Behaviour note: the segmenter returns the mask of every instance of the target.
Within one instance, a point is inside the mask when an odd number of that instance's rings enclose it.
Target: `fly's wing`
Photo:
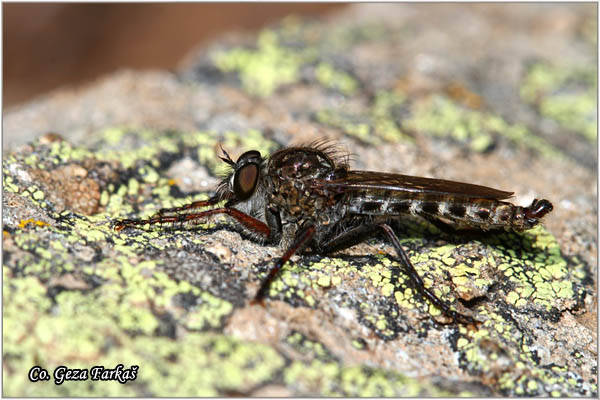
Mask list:
[[[506,199],[512,196],[513,192],[503,191],[483,186],[453,181],[411,176],[398,174],[364,171],[347,171],[346,176],[336,179],[328,181],[324,180],[318,182],[317,185],[325,189],[332,190],[339,193],[344,192],[360,190],[382,190],[396,192],[402,192],[408,195],[450,195],[455,197],[470,198],[477,198],[501,200]]]

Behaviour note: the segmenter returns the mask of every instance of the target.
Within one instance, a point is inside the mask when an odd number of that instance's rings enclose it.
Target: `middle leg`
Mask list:
[[[283,266],[291,257],[294,253],[301,251],[308,244],[315,234],[315,227],[311,225],[298,233],[289,249],[284,254],[281,258],[279,258],[262,283],[255,297],[252,301],[252,303],[262,303],[271,283],[276,277]]]

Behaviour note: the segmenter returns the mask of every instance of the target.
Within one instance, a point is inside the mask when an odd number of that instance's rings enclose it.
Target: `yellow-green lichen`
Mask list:
[[[415,132],[450,139],[468,145],[474,151],[480,152],[487,150],[494,141],[494,135],[505,137],[520,147],[536,151],[547,157],[559,158],[563,157],[561,152],[543,139],[529,131],[526,127],[520,124],[510,124],[500,117],[491,113],[471,110],[459,105],[448,98],[440,95],[434,95],[415,102],[410,117],[403,121],[403,126]]]
[[[44,199],[44,192],[40,190],[36,190],[32,195],[34,199],[39,201]]]
[[[354,94],[358,87],[358,82],[348,74],[342,71],[336,70],[334,67],[327,63],[321,62],[316,67],[315,75],[318,82],[325,87],[336,90],[346,95],[350,95]]]
[[[565,373],[568,369],[556,366],[551,369],[539,364],[539,359],[531,345],[535,343],[532,337],[523,334],[520,328],[512,318],[507,318],[505,313],[486,312],[487,319],[479,330],[460,329],[460,335],[456,341],[456,348],[459,353],[459,361],[469,370],[475,373],[483,373],[498,380],[499,389],[504,394],[515,393],[526,394],[530,396],[540,396],[551,392],[556,389],[563,393],[575,390],[577,386],[577,381],[570,382]]]
[[[141,179],[130,178],[127,185],[109,187],[101,193],[107,210],[93,216],[78,215],[66,210],[53,225],[32,219],[23,222],[9,238],[23,253],[15,266],[25,278],[13,277],[10,269],[4,269],[4,326],[11,329],[4,334],[5,349],[14,353],[9,370],[19,371],[18,377],[28,376],[24,367],[42,363],[46,369],[67,362],[71,367],[88,366],[89,360],[110,366],[116,359],[113,351],[131,351],[141,339],[156,343],[163,339],[151,337],[162,329],[163,316],[170,314],[183,326],[191,331],[220,328],[233,309],[233,305],[183,281],[175,281],[157,268],[161,261],[130,262],[150,247],[159,250],[164,248],[159,231],[143,231],[130,236],[112,229],[111,219],[131,210],[130,200],[143,200],[136,195],[154,187],[168,187],[169,181],[159,176],[157,162],[149,161],[136,170]],[[100,396],[113,395],[130,396],[140,392],[119,384],[95,386],[78,383],[53,387],[43,384],[31,385],[4,370],[5,381],[11,381],[3,393],[14,395],[85,395]],[[262,375],[271,368],[267,357],[251,368],[236,355],[229,365],[224,366],[220,378],[225,377],[222,389],[247,390],[254,374]],[[40,303],[51,303],[43,283],[62,274],[83,272],[103,281],[100,285],[83,292],[76,290],[63,290],[56,295],[52,313]],[[155,384],[150,392],[156,395],[177,393],[188,395],[195,393],[213,395],[221,392],[215,376],[204,379],[204,386],[189,383],[183,391],[169,391]],[[57,165],[89,155],[84,149],[77,151],[69,144],[57,143],[50,148]],[[272,142],[259,140],[257,131],[244,138],[233,133],[224,134],[230,143],[243,147],[246,142],[266,153],[274,147]],[[141,207],[150,215],[166,204],[176,204],[182,200],[170,197],[169,191],[151,191],[157,198]],[[106,243],[109,238],[116,244],[106,250],[114,254],[93,259],[95,243]],[[108,138],[117,135],[127,143],[137,135],[133,130],[108,131]],[[155,140],[156,134],[141,133],[152,147],[156,143],[157,149],[148,153],[155,156],[164,140]],[[169,380],[156,371],[153,378],[145,380],[143,369],[138,379],[152,385],[159,379],[162,385]],[[147,378],[151,369],[167,361],[154,358],[144,361]],[[195,368],[177,365],[170,374],[179,377]],[[24,190],[26,196],[41,199],[36,186],[29,186],[29,190]],[[189,335],[172,343],[178,348],[184,349]],[[129,150],[124,146],[119,150],[108,154],[117,159]],[[179,302],[180,296],[195,300],[194,304],[184,307]],[[131,358],[139,360],[146,350],[141,346]],[[117,349],[105,352],[106,343],[119,343]],[[65,284],[86,287],[78,274],[75,282]],[[29,293],[29,297],[11,294],[13,289]],[[236,360],[240,360],[239,371],[232,370]],[[171,143],[181,142],[181,138],[170,136]],[[27,341],[18,331],[27,329]],[[140,159],[131,159],[129,166],[137,164]],[[24,306],[35,308],[35,312],[27,312]],[[207,198],[204,193],[190,199]],[[272,365],[281,366],[276,356]],[[215,134],[212,139],[216,144],[219,136]],[[132,335],[143,335],[134,341]],[[69,343],[62,343],[68,335]],[[190,355],[196,351],[184,350]],[[216,367],[214,359],[210,365]]]
[[[75,146],[68,142],[63,140],[62,140],[51,143],[50,148],[49,157],[57,164],[65,164],[71,161],[80,161],[86,158],[94,157],[93,156],[92,152],[87,149],[81,147]]]
[[[292,18],[283,22],[278,29],[265,29],[260,32],[255,47],[238,47],[213,53],[212,59],[217,68],[226,73],[236,73],[244,90],[253,95],[265,97],[270,95],[282,86],[298,83],[302,77],[309,77],[325,88],[335,90],[345,95],[354,95],[359,87],[358,81],[348,73],[334,67],[325,54],[330,54],[334,47],[340,51],[350,45],[352,41],[371,40],[376,36],[377,27],[371,27],[348,34],[348,28],[342,28],[331,35],[322,36],[321,28],[309,23],[300,23]]]
[[[406,387],[382,371],[365,373],[364,366],[353,370],[334,361],[321,343],[306,342],[321,364],[290,363],[290,375],[282,373],[286,361],[273,349],[238,341],[221,334],[210,334],[200,331],[220,331],[235,307],[230,302],[166,273],[162,254],[192,243],[202,244],[201,234],[185,230],[165,231],[154,225],[115,233],[110,224],[117,217],[131,216],[134,203],[140,211],[139,216],[152,216],[158,209],[208,197],[204,192],[184,199],[173,197],[159,164],[138,153],[130,165],[133,176],[107,186],[101,193],[106,203],[105,210],[91,217],[67,211],[53,216],[52,226],[30,220],[4,237],[22,253],[10,268],[4,268],[4,299],[5,333],[5,393],[16,395],[99,396],[131,396],[147,393],[155,395],[221,395],[228,393],[248,393],[249,388],[266,383],[274,376],[291,377],[304,370],[297,384],[288,384],[302,393],[318,395],[399,395],[419,392],[424,386]],[[554,238],[542,228],[519,234],[505,234],[490,240],[441,245],[419,238],[426,228],[401,241],[426,285],[450,305],[458,294],[487,289],[491,279],[486,268],[506,277],[508,306],[514,311],[564,310],[565,304],[581,294],[578,282],[586,276],[580,261],[565,261]],[[397,337],[405,309],[439,315],[440,311],[424,301],[416,292],[392,256],[382,254],[364,257],[314,258],[315,262],[288,263],[269,294],[289,300],[302,299],[312,308],[323,298],[342,299],[342,306],[356,309],[359,321],[387,340]],[[490,361],[503,359],[502,351],[481,351],[487,339],[519,351],[508,354],[515,368],[536,369],[531,343],[514,347],[524,336],[494,309],[506,307],[501,296],[472,311],[485,321],[485,336],[471,336],[463,329],[456,345],[470,370],[491,371]],[[136,383],[125,385],[31,385],[17,372],[29,368],[35,360],[49,368],[68,361],[70,365],[88,367],[90,362],[114,366],[126,356],[129,362],[145,366]],[[240,152],[256,147],[266,156],[275,144],[260,138],[260,131],[243,138],[243,134],[233,133],[192,134],[184,140],[178,133],[167,137],[168,143],[207,143],[212,151],[223,140]],[[550,379],[558,379],[556,385],[572,385],[555,377],[566,373],[552,370],[553,375],[533,375],[518,381],[514,375],[498,377],[501,385],[512,385],[523,393],[532,392],[530,381],[536,382],[538,395],[544,393]],[[72,273],[77,285],[56,291],[45,286],[53,278],[58,278]],[[124,129],[120,139],[135,142],[136,132]],[[355,285],[365,289],[348,296],[334,297]],[[38,190],[33,184],[18,189],[31,198]],[[147,131],[141,135],[150,147],[159,145]],[[214,151],[201,162],[221,164]],[[67,332],[70,342],[61,336],[55,332]],[[5,178],[5,182],[13,184],[19,180]],[[172,338],[156,335],[177,335]],[[160,154],[160,148],[150,154]]]
[[[357,339],[351,341],[351,343],[354,348],[360,350],[364,350],[366,347],[364,340],[355,340]]]
[[[373,104],[368,109],[365,113],[355,115],[349,114],[344,109],[327,109],[319,110],[316,114],[317,120],[321,123],[341,129],[347,135],[352,136],[366,143],[376,145],[385,142],[392,142],[403,141],[412,142],[412,139],[402,131],[398,125],[394,116],[394,110],[402,106],[406,99],[402,92],[382,91],[376,94]]]
[[[515,258],[508,252],[501,251],[497,253],[498,267],[507,278],[509,285],[513,289],[507,293],[506,301],[520,308],[530,308],[548,311],[553,307],[560,308],[563,301],[575,298],[581,291],[572,280],[571,270],[578,270],[579,266],[569,267],[562,255],[556,239],[543,227],[539,226],[527,232],[514,235],[519,238],[526,253],[522,254],[520,258]]]
[[[336,359],[330,352],[322,343],[312,340],[311,340],[301,333],[294,330],[285,340],[296,351],[300,353],[305,357],[315,358],[324,361],[331,361]]]
[[[99,364],[112,365],[101,362],[104,358],[102,348],[107,340],[128,341],[126,332],[139,332],[150,335],[161,323],[149,305],[153,304],[157,312],[171,311],[192,329],[201,329],[218,326],[220,319],[231,311],[232,305],[205,293],[183,281],[178,284],[156,269],[156,263],[147,261],[133,267],[123,256],[114,261],[102,261],[94,269],[94,273],[106,280],[104,284],[90,292],[64,291],[57,295],[53,314],[46,313],[51,303],[45,296],[46,290],[35,277],[13,278],[5,268],[4,287],[4,326],[10,330],[4,330],[5,357],[13,350],[15,355],[24,354],[37,358],[35,362],[28,358],[18,365],[32,364],[42,364],[47,368],[68,362],[70,366],[85,365],[88,359],[100,360]],[[69,385],[69,391],[52,391],[46,393],[79,395],[87,393],[98,395],[134,393],[129,389],[115,390],[118,386],[90,391],[89,386]],[[199,296],[199,308],[187,311],[174,307],[172,301],[178,294],[193,293]],[[199,393],[217,393],[217,379],[204,382],[206,386]],[[15,395],[22,393],[24,382],[8,386],[5,392]],[[245,379],[233,378],[229,384],[247,388]],[[28,333],[25,343],[19,329],[26,329]],[[155,386],[156,395],[170,393]],[[28,293],[28,297],[12,294],[14,290]],[[146,376],[151,365],[147,359],[144,364]],[[59,252],[63,247],[51,246]],[[54,352],[52,348],[60,348],[61,352]],[[186,345],[183,339],[177,346]],[[25,307],[33,309],[26,312]],[[233,364],[222,368],[231,368]],[[16,240],[23,245],[23,240]]]
[[[331,283],[331,278],[328,276],[322,276],[318,279],[317,284],[324,287],[329,287]]]
[[[222,323],[222,319],[231,313],[233,309],[233,305],[226,301],[213,296],[205,292],[201,293],[198,301],[199,305],[194,309],[182,318],[181,323],[189,329],[200,330],[208,328],[216,328],[220,327]]]
[[[520,94],[524,101],[537,107],[542,115],[554,120],[566,129],[582,135],[591,143],[596,143],[597,139],[597,72],[594,68],[586,67],[561,67],[538,63],[531,66],[520,89]]]
[[[438,389],[433,385],[421,382],[398,374],[377,370],[362,366],[341,366],[336,363],[318,360],[314,360],[309,363],[294,362],[284,370],[284,380],[287,385],[308,396],[315,395],[331,397],[405,397],[428,396],[442,396],[450,394]]]
[[[271,30],[263,30],[259,35],[257,42],[257,48],[254,50],[242,48],[237,48],[215,54],[213,59],[217,67],[226,72],[237,72],[244,88],[250,93],[262,97],[270,95],[280,86],[296,82],[299,78],[299,70],[302,64],[309,62],[315,57],[315,53],[310,49],[301,51],[289,49],[280,44],[276,33]]]
[[[181,144],[191,148],[198,147],[200,163],[205,164],[215,175],[224,170],[224,164],[218,157],[220,152],[219,143],[230,152],[237,150],[241,152],[251,149],[256,149],[264,153],[268,153],[276,148],[276,144],[269,140],[265,139],[261,132],[253,129],[240,133],[231,131],[220,133],[209,131],[187,132],[160,132],[123,127],[119,129],[123,142],[118,146],[110,147],[109,144],[115,134],[115,128],[111,128],[98,134],[98,144],[103,146],[95,155],[99,160],[117,161],[125,168],[132,168],[137,164],[141,166],[138,172],[147,183],[155,183],[159,178],[156,169],[160,164],[157,156],[162,153],[179,153]],[[146,164],[139,164],[142,160]]]
[[[140,337],[132,339],[121,331],[113,329],[104,321],[99,321],[83,316],[72,323],[61,327],[66,329],[62,335],[55,335],[46,341],[39,337],[37,331],[30,333],[25,342],[39,346],[35,359],[12,360],[13,367],[25,372],[7,380],[4,390],[5,395],[14,395],[97,396],[132,396],[142,393],[151,393],[157,396],[216,396],[233,391],[248,393],[255,387],[271,380],[284,365],[284,359],[271,348],[260,344],[240,341],[223,335],[191,333],[176,340],[158,337]],[[124,385],[117,382],[103,382],[102,386],[94,382],[71,382],[58,386],[52,381],[27,384],[27,372],[31,365],[41,364],[51,372],[59,364],[68,362],[69,367],[90,368],[89,356],[93,365],[115,366],[121,362],[127,367],[138,364],[139,370],[136,380]],[[75,357],[68,360],[52,357],[54,346],[67,350]],[[82,324],[80,333],[69,328],[76,328]],[[93,345],[93,339],[103,342]],[[7,370],[3,369],[4,377],[7,378]],[[57,326],[51,325],[50,332]]]

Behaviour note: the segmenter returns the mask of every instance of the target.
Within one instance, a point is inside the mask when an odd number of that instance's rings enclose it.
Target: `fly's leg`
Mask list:
[[[180,214],[187,210],[205,207],[214,205],[222,201],[216,197],[213,197],[206,200],[196,201],[179,207],[167,208],[162,208],[153,216],[156,217],[164,216],[168,214]]]
[[[456,230],[452,225],[442,221],[439,219],[430,215],[423,213],[419,215],[428,222],[435,226],[437,228],[442,232],[448,234],[452,234],[456,232]]]
[[[382,229],[391,241],[398,254],[400,262],[404,265],[406,272],[413,283],[419,294],[428,300],[441,310],[446,315],[461,323],[470,324],[478,322],[471,317],[466,316],[450,309],[450,307],[441,300],[432,292],[426,288],[423,281],[410,261],[407,255],[404,251],[396,235],[388,224],[376,224],[372,223],[359,226],[343,232],[320,246],[320,251],[324,253],[330,253],[348,247],[353,244],[359,239],[375,233],[378,229]]]
[[[222,214],[226,214],[231,216],[238,222],[251,231],[263,237],[268,240],[271,235],[271,229],[264,223],[234,208],[219,208],[197,213],[193,213],[169,216],[158,216],[147,219],[138,220],[125,219],[115,222],[114,227],[115,231],[120,231],[125,228],[138,226],[142,226],[148,224],[152,225],[168,223],[173,224],[182,224],[202,219],[213,215]]]
[[[443,234],[456,236],[460,234],[460,237],[479,238],[485,237],[490,234],[505,231],[500,227],[491,227],[488,229],[477,228],[473,226],[462,226],[459,228],[455,225],[443,221],[432,215],[421,213],[420,216],[440,230]]]
[[[180,222],[180,223],[185,222],[182,216],[179,220],[172,219],[175,217],[181,216],[185,214],[184,212],[188,210],[210,206],[213,206],[221,201],[216,197],[212,197],[206,200],[196,201],[179,207],[167,208],[163,208],[154,214],[151,218],[142,220],[136,219],[127,219],[117,220],[113,225],[115,230],[119,231],[127,227],[131,227],[139,225],[150,224],[156,224]],[[170,218],[163,218],[165,217],[172,217]]]
[[[292,255],[304,248],[313,237],[315,233],[314,225],[309,227],[299,232],[296,236],[293,243],[280,259],[279,258],[273,267],[269,272],[266,278],[262,283],[255,297],[252,301],[252,304],[257,303],[263,304],[263,300],[270,286],[271,282],[275,279],[283,265],[290,259]]]
[[[449,316],[458,322],[465,324],[474,324],[479,322],[469,316],[464,315],[453,310],[446,304],[436,296],[433,292],[426,288],[423,281],[412,264],[409,258],[403,249],[398,238],[389,225],[385,224],[380,224],[379,226],[386,234],[392,243],[397,252],[399,258],[410,278],[421,295],[427,299],[442,311],[445,315]]]
[[[370,237],[372,237],[379,228],[377,224],[364,224],[348,229],[322,244],[318,244],[318,252],[325,254],[331,253],[348,248]]]

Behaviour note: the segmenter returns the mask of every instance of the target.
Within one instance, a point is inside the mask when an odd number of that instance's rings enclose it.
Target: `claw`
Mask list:
[[[260,297],[256,297],[252,299],[249,304],[252,305],[259,305],[264,308],[265,306],[264,298]]]
[[[124,220],[116,222],[113,225],[113,229],[118,232],[124,229],[124,228],[128,226],[128,222],[127,220]]]

